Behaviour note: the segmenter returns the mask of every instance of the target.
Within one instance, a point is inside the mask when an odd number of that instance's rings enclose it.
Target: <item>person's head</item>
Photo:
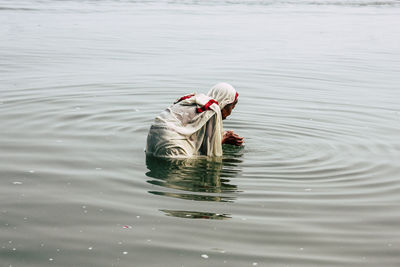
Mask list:
[[[217,101],[221,109],[222,119],[224,119],[230,115],[235,106],[237,102],[238,93],[236,91],[233,87],[233,86],[227,83],[218,83],[212,87],[208,93],[208,96],[212,98]]]
[[[223,108],[221,110],[222,119],[224,120],[225,119],[231,114],[233,109],[234,109],[236,104],[239,101],[235,100],[237,101],[232,102],[234,103],[228,104]]]

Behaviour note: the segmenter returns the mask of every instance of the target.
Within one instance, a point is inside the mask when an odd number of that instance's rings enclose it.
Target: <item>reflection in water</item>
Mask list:
[[[160,210],[162,211],[168,216],[180,217],[181,218],[200,219],[207,219],[222,220],[230,218],[229,214],[222,214],[207,212],[186,211],[166,210]]]
[[[225,202],[232,202],[237,198],[233,194],[238,192],[236,185],[231,184],[230,179],[236,176],[240,171],[238,165],[241,161],[240,158],[242,149],[226,146],[224,152],[224,159],[213,158],[181,159],[174,159],[160,158],[149,156],[146,157],[146,165],[149,170],[146,175],[154,179],[146,181],[154,185],[161,186],[170,190],[154,191],[148,192],[155,195],[171,197],[187,200]],[[226,214],[217,214],[208,212],[182,211],[162,210],[166,215],[187,218],[193,218],[222,219],[231,218]]]

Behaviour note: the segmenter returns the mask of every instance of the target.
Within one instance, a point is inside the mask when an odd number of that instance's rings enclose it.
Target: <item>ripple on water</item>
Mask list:
[[[1,262],[7,265],[42,266],[49,263],[61,266],[159,266],[161,261],[173,266],[269,266],[282,265],[305,266],[395,266],[399,259],[398,250],[400,129],[398,66],[397,1],[182,1],[35,1],[3,1],[0,10],[6,38],[0,44],[3,61],[0,65],[3,74],[0,101],[0,160],[1,164],[0,249]],[[208,87],[221,80],[231,82],[240,90],[239,104],[223,126],[245,137],[244,148],[224,146],[225,157],[220,161],[165,162],[145,159],[144,150],[148,127],[155,116],[178,97],[193,91],[206,92]]]

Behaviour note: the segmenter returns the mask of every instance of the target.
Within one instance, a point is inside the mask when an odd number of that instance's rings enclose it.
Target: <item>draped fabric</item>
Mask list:
[[[202,155],[207,156],[222,156],[222,120],[221,109],[225,106],[235,101],[237,93],[231,85],[224,83],[220,83],[215,86],[209,91],[208,95],[194,93],[180,98],[173,104],[156,117],[150,129],[147,140],[146,153],[153,156],[166,157],[185,158]]]

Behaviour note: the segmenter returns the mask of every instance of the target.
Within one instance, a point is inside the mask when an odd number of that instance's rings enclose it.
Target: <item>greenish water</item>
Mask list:
[[[400,217],[400,50],[400,5],[398,1],[124,1],[9,1],[0,1],[0,266],[333,266],[399,266],[400,233],[398,224]],[[211,86],[220,81],[232,83],[240,93],[239,102],[231,116],[224,123],[225,130],[233,130],[246,139],[243,148],[225,146],[223,159],[177,161],[146,158],[144,150],[147,133],[154,117],[177,98],[194,91],[206,93]]]

